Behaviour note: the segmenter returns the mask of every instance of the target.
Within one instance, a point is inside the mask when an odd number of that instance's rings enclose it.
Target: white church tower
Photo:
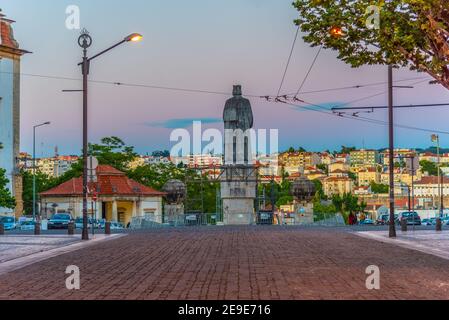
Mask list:
[[[23,214],[22,188],[22,181],[18,167],[18,161],[20,150],[20,64],[21,56],[28,52],[19,48],[19,45],[14,38],[12,27],[13,21],[5,17],[2,13],[0,8],[0,143],[2,147],[0,150],[0,167],[6,170],[7,177],[10,182],[8,186],[16,200],[17,205],[15,210],[0,208],[0,214],[15,214],[17,218]]]

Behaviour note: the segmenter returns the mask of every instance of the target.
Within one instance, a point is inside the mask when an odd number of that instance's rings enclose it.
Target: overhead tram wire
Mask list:
[[[160,86],[156,85],[140,84],[136,84],[114,81],[89,80],[90,83],[106,84],[110,85],[119,86],[135,87],[140,88],[146,88],[158,90],[178,91],[182,92],[197,93],[209,94],[224,95],[229,96],[229,92],[214,91],[195,89],[183,88]],[[300,92],[300,94],[317,93],[327,92],[360,88],[378,85],[385,84],[385,82],[379,82],[377,83],[373,83],[361,85],[357,85],[345,87],[335,88],[329,88],[313,91],[304,92]],[[25,73],[20,73],[21,76],[28,77],[33,77],[37,78],[58,80],[73,81],[81,81],[81,78],[76,78],[60,76],[50,75],[35,74]],[[277,96],[265,95],[245,95],[253,98],[261,98],[265,99],[270,98],[274,99]],[[409,81],[422,79],[423,78],[418,78],[414,78],[402,79],[394,82],[397,83]],[[12,72],[0,71],[0,73],[7,74],[12,74]],[[428,79],[419,82],[431,81]],[[284,95],[287,96],[292,96],[295,94]]]
[[[299,105],[288,102],[283,102],[286,104],[295,107],[311,111],[316,112],[330,116],[352,120],[354,120],[384,126],[388,125],[388,122],[380,120],[372,119],[364,117],[355,117],[347,115],[340,115],[330,112],[326,112],[325,110],[329,111],[329,109],[319,105],[302,100],[300,101],[307,105],[321,109],[322,110],[318,110],[310,107],[304,106]],[[428,132],[449,135],[449,132],[445,131],[429,129],[399,124],[393,124],[398,128],[406,129],[410,130]]]
[[[307,91],[300,92],[299,94],[303,95],[306,94],[321,93],[325,92],[340,91],[347,90],[358,89],[377,86],[383,85],[388,83],[385,81],[383,82],[377,82],[364,84],[349,86],[347,86],[331,88],[322,89]],[[427,81],[431,81],[431,79],[429,78],[417,77],[413,78],[409,78],[398,80],[395,81],[395,83],[405,82],[409,81],[418,80],[423,80],[423,82]],[[293,96],[296,94],[292,93],[291,94],[287,94],[287,96]]]
[[[323,48],[321,45],[315,56],[302,82],[294,97],[294,99],[298,99],[297,98],[303,88],[309,77],[316,63],[321,52]]]
[[[285,81],[285,80],[291,60],[295,47],[299,33],[300,29],[300,28],[298,25],[296,32],[291,48],[290,52],[286,65],[281,82],[277,93],[277,96],[279,96]]]
[[[296,100],[310,106],[308,107],[302,106],[285,101],[280,101],[270,100],[273,96],[246,95],[246,96],[256,98],[263,98],[270,102],[280,102],[295,107],[314,112],[318,112],[326,115],[366,122],[381,125],[387,125],[387,122],[379,120],[361,117],[354,117],[343,115],[338,115],[329,111],[329,109],[323,106],[298,99]],[[195,93],[224,95],[228,97],[229,93],[225,92],[212,91],[180,88],[157,86],[151,85],[133,84],[117,82],[101,81],[91,80],[88,82],[95,83],[124,86],[147,88],[154,89],[176,91]],[[68,77],[46,75],[34,74],[20,73],[20,75],[25,76],[50,79],[58,80],[77,81],[81,81],[81,79]],[[396,124],[395,126],[401,128],[443,134],[449,134],[449,132],[409,126],[400,125]],[[403,79],[395,82],[415,80],[417,78],[413,78],[409,79]],[[0,71],[0,73],[7,73],[11,74],[11,72]],[[428,80],[428,79],[418,82],[421,83]],[[378,95],[385,94],[385,92],[377,94]],[[372,96],[363,98],[366,99],[371,98]],[[322,110],[315,109],[310,107],[318,108]],[[345,105],[350,103],[346,103]]]
[[[383,91],[378,93],[353,100],[350,101],[335,107],[334,109],[341,108],[345,106],[350,105],[354,103],[363,101],[368,100],[372,98],[384,95],[388,94],[387,93],[387,91]],[[425,79],[420,81],[412,83],[411,86],[414,86],[431,80],[427,79]],[[403,79],[405,80],[400,80],[403,82],[407,81],[418,80],[416,79]],[[398,82],[400,82],[399,81],[395,81]]]

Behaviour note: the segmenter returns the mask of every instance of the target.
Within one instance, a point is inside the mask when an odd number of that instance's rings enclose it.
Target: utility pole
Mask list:
[[[88,78],[90,66],[90,61],[87,56],[87,49],[91,46],[92,42],[92,38],[88,35],[87,31],[84,31],[78,40],[80,45],[83,49],[83,61],[81,65],[82,66],[83,86],[83,217],[82,240],[89,240],[88,229]]]
[[[440,220],[443,218],[444,202],[444,191],[443,176],[441,173],[441,169],[440,148],[440,140],[438,135],[434,134],[433,136],[432,134],[432,142],[435,142],[437,147],[437,160],[438,182],[438,190],[439,208],[438,206],[439,215],[436,220]],[[438,222],[437,225],[438,227]]]
[[[390,202],[390,213],[389,236],[391,238],[396,238],[395,215],[395,208],[394,185],[394,122],[393,89],[394,88],[393,81],[393,66],[389,64],[388,69],[388,95],[389,131],[389,168]]]
[[[50,125],[50,122],[46,122],[41,124],[33,126],[33,158],[32,162],[33,172],[33,211],[32,210],[33,216],[33,221],[36,222],[36,215],[37,217],[36,208],[37,205],[36,200],[36,150],[36,129],[41,127],[43,126]]]

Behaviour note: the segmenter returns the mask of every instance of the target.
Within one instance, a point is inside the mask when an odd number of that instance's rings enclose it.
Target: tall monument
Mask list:
[[[254,207],[256,196],[256,170],[253,161],[253,154],[251,145],[251,130],[253,127],[254,120],[250,101],[242,97],[242,89],[240,85],[235,85],[233,91],[233,97],[226,102],[223,118],[225,131],[224,146],[224,163],[223,172],[221,180],[221,193],[223,212],[223,221],[225,225],[246,225],[253,224],[255,214]]]
[[[3,208],[0,208],[0,213],[14,214],[19,217],[23,212],[22,189],[22,180],[18,168],[18,161],[20,149],[20,60],[22,55],[29,52],[19,49],[19,45],[14,38],[12,27],[13,21],[7,18],[2,14],[0,8],[0,142],[2,146],[0,150],[0,167],[6,170],[7,177],[10,182],[8,187],[13,195],[16,199],[16,207],[15,211]]]

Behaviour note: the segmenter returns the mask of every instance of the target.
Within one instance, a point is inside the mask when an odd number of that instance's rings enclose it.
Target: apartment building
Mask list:
[[[358,150],[350,152],[350,159],[351,167],[372,166],[374,166],[380,162],[379,159],[380,159],[379,152],[376,150],[369,150],[361,149],[363,150]]]

